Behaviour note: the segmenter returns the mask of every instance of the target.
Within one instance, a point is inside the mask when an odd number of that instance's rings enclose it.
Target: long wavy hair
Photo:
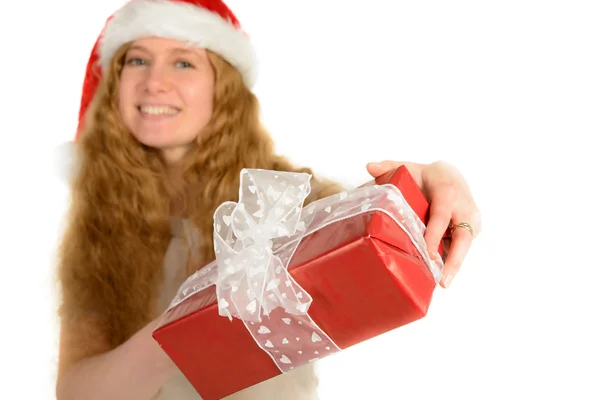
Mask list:
[[[162,278],[163,257],[171,237],[169,217],[175,213],[190,218],[201,232],[203,244],[199,262],[191,267],[189,272],[214,258],[212,240],[214,211],[223,201],[237,201],[240,172],[242,168],[259,168],[313,173],[310,169],[294,167],[286,158],[275,154],[272,141],[260,122],[258,101],[246,86],[237,70],[217,55],[209,52],[209,58],[215,72],[214,108],[210,123],[198,134],[197,145],[187,154],[175,176],[166,168],[157,150],[140,144],[122,122],[118,107],[118,92],[121,72],[129,43],[119,50],[103,79],[85,117],[84,129],[78,140],[78,172],[72,183],[72,196],[66,231],[59,250],[58,279],[62,296],[59,313],[62,319],[76,320],[93,317],[104,327],[106,336],[112,347],[119,345],[156,316],[155,301]],[[319,181],[313,175],[312,192],[307,202],[341,191],[341,187],[330,182]]]

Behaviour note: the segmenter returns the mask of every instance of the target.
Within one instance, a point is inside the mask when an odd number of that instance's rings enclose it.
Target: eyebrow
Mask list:
[[[185,48],[174,48],[169,50],[172,53],[179,53],[192,55],[196,56],[200,56],[198,54],[191,49]],[[148,49],[142,46],[138,45],[133,45],[129,48],[130,52],[132,50],[139,50],[149,54],[151,53]]]
[[[134,50],[138,50],[142,51],[146,53],[149,53],[149,51],[145,48],[141,46],[137,45],[131,45],[133,46],[129,47],[128,51]]]
[[[197,53],[191,49],[185,48],[173,48],[175,49],[171,49],[171,52],[175,53],[192,54],[197,55]]]

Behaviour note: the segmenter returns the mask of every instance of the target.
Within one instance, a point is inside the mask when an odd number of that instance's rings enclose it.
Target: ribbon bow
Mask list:
[[[273,253],[273,244],[277,239],[289,237],[305,228],[304,222],[300,221],[302,206],[310,191],[310,175],[305,173],[277,172],[253,169],[243,170],[240,177],[241,181],[238,203],[225,201],[214,213],[215,251],[218,275],[216,283],[219,314],[231,318],[236,317],[248,322],[260,322],[263,315],[269,315],[274,308],[281,307],[288,313],[294,315],[306,313],[312,300],[310,296],[291,277],[279,257]]]

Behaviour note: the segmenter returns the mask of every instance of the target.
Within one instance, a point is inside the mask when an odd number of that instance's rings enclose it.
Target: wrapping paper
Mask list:
[[[205,400],[217,399],[348,347],[426,316],[433,291],[440,278],[443,266],[441,258],[429,259],[423,238],[428,204],[406,169],[402,167],[366,185],[302,206],[310,190],[310,175],[260,170],[242,170],[239,202],[226,202],[217,209],[214,216],[215,261],[200,269],[183,284],[160,325],[153,334],[155,338]]]

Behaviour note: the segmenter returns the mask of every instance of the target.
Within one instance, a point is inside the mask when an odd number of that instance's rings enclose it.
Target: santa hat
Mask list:
[[[125,43],[146,37],[160,37],[179,40],[200,48],[205,48],[219,55],[239,71],[248,87],[252,88],[255,84],[257,72],[257,62],[254,49],[247,35],[241,28],[239,21],[222,0],[131,0],[109,17],[104,28],[93,47],[87,66],[83,86],[79,115],[79,121],[76,137],[80,134],[87,109],[97,90],[100,79],[110,66],[115,52]],[[67,172],[73,168],[72,142],[59,150],[60,156],[67,164],[63,163],[62,168],[67,168]]]

